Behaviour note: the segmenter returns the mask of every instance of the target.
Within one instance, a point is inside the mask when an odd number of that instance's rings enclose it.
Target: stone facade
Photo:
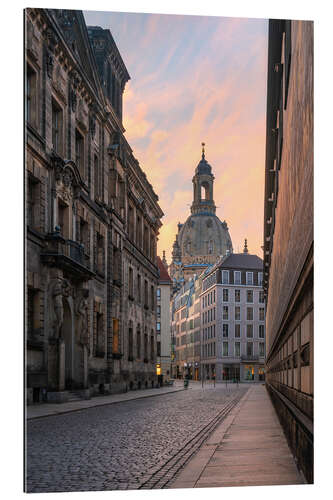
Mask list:
[[[266,356],[267,386],[294,454],[307,480],[313,482],[313,326],[313,23],[308,21],[291,21],[274,20],[269,23],[266,161],[265,188],[264,245],[264,287],[267,300],[266,325],[267,333],[267,349]]]
[[[87,28],[81,11],[42,9],[26,9],[25,14],[25,67],[26,183],[26,393],[28,403],[47,399],[55,401],[67,399],[69,390],[78,390],[85,398],[94,392],[121,391],[129,388],[152,386],[157,382],[155,371],[156,353],[156,288],[158,281],[158,270],[156,264],[156,244],[163,214],[158,204],[158,199],[125,138],[122,122],[122,94],[129,75],[110,32],[98,27]]]
[[[195,171],[195,174],[192,180],[193,186],[193,200],[191,208],[191,214],[184,224],[178,223],[178,232],[173,246],[172,261],[169,267],[169,272],[174,284],[175,290],[179,290],[185,280],[189,279],[195,274],[199,275],[207,266],[215,263],[220,257],[232,252],[232,244],[226,221],[221,222],[216,215],[216,208],[213,195],[214,179],[211,167],[208,163],[205,157],[204,143],[203,142],[202,157]]]

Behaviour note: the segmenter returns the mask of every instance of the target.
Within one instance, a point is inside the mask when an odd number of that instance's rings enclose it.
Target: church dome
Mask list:
[[[199,213],[190,215],[182,227],[178,235],[178,244],[181,251],[182,257],[208,256],[209,255],[218,257],[232,251],[232,244],[228,229],[227,223],[222,221],[214,214]]]

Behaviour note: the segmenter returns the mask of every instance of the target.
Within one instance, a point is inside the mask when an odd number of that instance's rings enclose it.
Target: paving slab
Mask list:
[[[304,478],[298,469],[264,384],[256,384],[251,387],[244,397],[217,428],[192,460],[185,467],[171,487],[176,488],[196,488],[242,486],[305,484]]]

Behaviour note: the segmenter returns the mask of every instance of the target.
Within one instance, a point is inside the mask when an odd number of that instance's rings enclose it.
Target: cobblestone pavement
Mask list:
[[[215,387],[206,387],[203,391],[198,384],[192,389],[158,397],[141,399],[88,409],[68,414],[48,417],[29,421],[27,425],[27,462],[26,491],[32,492],[88,491],[150,488],[151,480],[155,473],[158,479],[163,475],[163,468],[173,461],[178,461],[182,454],[182,449],[188,454],[189,442],[209,425],[212,426],[212,421],[231,400],[244,394],[248,388],[219,385]]]

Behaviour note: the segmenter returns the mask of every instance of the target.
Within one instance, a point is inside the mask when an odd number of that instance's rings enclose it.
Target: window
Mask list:
[[[246,327],[247,333],[247,337],[249,338],[253,338],[253,325],[251,324],[247,324]]]
[[[75,154],[76,164],[78,168],[80,171],[81,175],[83,175],[84,169],[84,140],[82,135],[76,128],[75,137]]]
[[[239,339],[240,335],[240,326],[242,325],[238,324],[235,324],[235,337],[238,337]]]
[[[160,332],[161,328],[161,323],[159,322],[156,323],[156,328],[157,332]]]
[[[152,362],[154,362],[155,358],[154,340],[154,335],[151,335],[150,342],[150,357]]]
[[[251,342],[247,342],[247,356],[252,357],[253,355],[253,343]]]
[[[62,130],[63,123],[62,114],[62,110],[58,104],[52,99],[52,138],[53,148],[56,153],[61,154],[62,152]]]
[[[223,306],[223,320],[227,320],[229,319],[228,314],[228,306]]]
[[[160,317],[161,315],[161,306],[159,305],[157,305],[157,317]]]
[[[155,296],[154,287],[155,286],[151,285],[151,308],[153,312],[155,309]]]
[[[138,303],[141,303],[141,276],[139,273],[137,276],[137,297]]]
[[[228,338],[228,326],[230,325],[226,324],[223,324],[222,327],[223,336],[224,338]]]
[[[36,74],[31,67],[27,64],[26,85],[26,119],[28,123],[32,125],[36,125],[36,105],[37,101],[36,96]]]
[[[98,156],[96,155],[94,155],[94,187],[95,199],[98,199],[100,195],[100,188],[99,169],[99,165]]]
[[[228,302],[228,289],[223,289],[223,302]]]
[[[144,306],[147,310],[148,308],[148,283],[146,279],[144,282]]]
[[[235,357],[240,357],[240,342],[235,342]]]
[[[238,285],[241,284],[241,272],[239,271],[234,271],[234,284]]]
[[[119,349],[119,319],[115,318],[113,318],[112,321],[113,328],[112,347],[112,352],[115,354],[119,354],[120,350]]]
[[[263,291],[259,291],[259,303],[264,303],[264,293]]]
[[[136,230],[136,243],[139,248],[141,248],[142,244],[142,225],[141,218],[139,217],[137,217]]]
[[[246,272],[246,284],[249,285],[253,285],[253,272]]]
[[[157,341],[157,356],[160,357],[161,355],[161,342],[159,341]]]
[[[259,344],[259,355],[260,357],[264,357],[265,353],[264,352],[264,344],[265,343],[261,342]]]
[[[133,331],[132,324],[130,321],[130,324],[128,332],[128,355],[129,361],[133,361]]]
[[[264,325],[259,325],[259,338],[264,338]]]
[[[38,229],[39,223],[39,197],[40,183],[29,175],[27,183],[27,206],[26,204],[27,212],[27,225],[33,228]]]
[[[253,291],[251,290],[247,290],[247,302],[249,303],[253,303]]]
[[[130,266],[129,268],[129,298],[132,299],[133,299],[133,270]]]
[[[128,231],[129,237],[131,241],[134,241],[134,210],[132,206],[130,205],[128,205]]]
[[[100,233],[96,233],[96,257],[95,255],[96,263],[96,270],[99,274],[103,276],[104,274],[104,238]]]
[[[145,329],[144,340],[144,361],[148,362],[148,336],[146,331]]]
[[[221,355],[225,356],[228,356],[228,342],[223,342],[223,354]]]
[[[222,273],[222,283],[225,284],[229,284],[229,271],[223,270]]]
[[[240,312],[240,306],[235,306],[235,320],[239,320],[241,319]]]
[[[248,321],[252,321],[253,319],[253,308],[251,307],[247,307],[247,319]]]
[[[259,319],[260,321],[264,321],[264,308],[261,308],[260,306],[259,311]]]
[[[140,326],[138,326],[137,329],[137,358],[140,359],[141,357],[141,337]]]
[[[235,292],[235,302],[240,302],[240,290],[236,289]]]
[[[258,272],[258,285],[261,286],[262,286],[263,280],[263,274],[262,272]]]

